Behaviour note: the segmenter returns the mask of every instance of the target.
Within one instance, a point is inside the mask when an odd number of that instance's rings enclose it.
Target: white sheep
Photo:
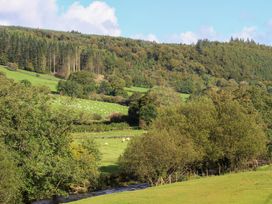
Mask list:
[[[108,145],[107,141],[105,144],[104,142],[104,145]]]

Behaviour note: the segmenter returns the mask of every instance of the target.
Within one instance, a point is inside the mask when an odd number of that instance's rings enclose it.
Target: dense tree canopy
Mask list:
[[[190,172],[203,174],[207,174],[211,171],[219,173],[246,167],[247,162],[257,158],[266,152],[266,143],[267,139],[264,132],[263,125],[258,119],[258,115],[254,112],[250,113],[247,109],[240,105],[238,101],[227,98],[217,93],[216,97],[198,97],[186,103],[176,106],[165,108],[159,115],[153,123],[149,132],[144,136],[133,141],[129,144],[127,149],[124,154],[120,159],[120,163],[125,173],[136,176],[140,180],[149,182],[152,184],[170,182],[174,179],[178,180],[182,178]]]
[[[139,124],[142,128],[143,127],[150,125],[151,123],[156,117],[160,109],[164,107],[175,106],[181,103],[181,98],[178,93],[173,90],[173,89],[165,87],[155,87],[151,89],[143,96],[139,96],[134,95],[135,99],[131,98],[131,101],[128,112],[130,121],[135,124]]]
[[[6,204],[10,204],[21,203],[21,193],[20,191],[23,186],[23,181],[22,181],[20,169],[18,168],[15,160],[13,156],[11,151],[7,149],[7,147],[2,143],[4,142],[0,141],[0,180],[1,178],[0,187],[0,203]]]
[[[7,193],[10,193],[10,186],[9,181],[14,181],[14,185],[11,189],[16,193],[19,182],[15,182],[16,178],[16,167],[22,174],[23,185],[18,187],[25,203],[33,200],[47,198],[52,196],[65,194],[74,190],[75,186],[95,187],[95,183],[98,176],[97,163],[99,158],[95,147],[92,142],[87,145],[74,145],[70,136],[71,124],[71,119],[67,117],[70,113],[53,111],[49,106],[49,98],[47,89],[39,88],[32,88],[20,83],[15,83],[7,79],[3,76],[0,76],[1,87],[0,88],[0,138],[4,145],[12,154],[12,160],[8,154],[1,163],[0,174],[6,176],[1,182],[0,191],[2,191],[2,181],[7,189]],[[6,151],[1,148],[0,157],[3,158]],[[10,174],[6,173],[10,170]]]
[[[271,63],[272,65],[272,52],[271,47],[257,44],[252,41],[232,40],[228,43],[210,42],[206,40],[199,41],[196,45],[160,44],[131,39],[89,35],[85,35],[75,32],[69,33],[35,29],[30,29],[15,27],[0,27],[0,64],[5,64],[9,62],[17,64],[19,68],[38,72],[52,73],[64,77],[68,77],[71,73],[82,70],[86,70],[98,74],[103,74],[109,76],[113,74],[118,76],[125,80],[128,86],[132,84],[139,86],[150,87],[154,85],[171,85],[181,92],[190,93],[200,88],[212,77],[228,79],[233,79],[237,81],[248,80],[272,80]]]

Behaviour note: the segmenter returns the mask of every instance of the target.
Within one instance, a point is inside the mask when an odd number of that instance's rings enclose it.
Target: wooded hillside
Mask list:
[[[53,73],[66,78],[70,73],[81,70],[89,70],[95,73],[109,75],[114,73],[126,80],[132,80],[134,85],[147,86],[169,84],[177,86],[178,81],[185,81],[189,79],[197,79],[204,82],[211,76],[239,81],[246,80],[272,80],[272,48],[268,46],[259,45],[252,41],[245,41],[231,39],[229,43],[211,42],[204,40],[198,42],[195,46],[191,45],[171,44],[160,44],[149,42],[118,37],[101,36],[91,35],[84,35],[75,31],[69,32],[59,32],[46,30],[22,28],[18,27],[0,27],[0,64],[5,64],[8,62],[18,63],[19,68],[42,73]]]

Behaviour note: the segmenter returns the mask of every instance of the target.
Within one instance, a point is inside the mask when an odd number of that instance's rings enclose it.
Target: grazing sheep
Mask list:
[[[105,144],[104,142],[104,145],[108,145],[107,141]]]
[[[123,137],[122,142],[125,142],[127,140],[124,138]]]
[[[129,136],[128,138],[126,138],[127,141],[131,141],[130,140]]]

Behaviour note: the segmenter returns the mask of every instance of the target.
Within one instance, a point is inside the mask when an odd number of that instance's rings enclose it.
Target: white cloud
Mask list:
[[[57,7],[56,6],[56,1],[54,0],[42,1],[44,0],[0,0],[0,20],[5,22],[9,22],[9,24],[15,25],[28,26],[37,27],[41,27],[43,26],[43,22],[45,22],[51,19],[51,15],[53,17],[56,12]]]
[[[240,32],[236,33],[235,32],[232,36],[235,38],[244,39],[244,40],[251,39],[249,40],[253,39],[256,39],[258,37],[257,28],[253,26],[249,26],[251,27],[244,27]]]
[[[155,35],[151,33],[146,35],[142,34],[138,34],[131,36],[131,38],[136,39],[144,40],[153,42],[157,42],[158,44],[159,40],[156,35]]]
[[[203,39],[215,40],[220,37],[218,35],[217,33],[214,28],[215,27],[209,26],[203,26],[202,28],[201,26],[199,33],[199,37]]]
[[[73,3],[66,11],[59,13],[60,8],[58,6],[56,0],[0,0],[0,24],[16,25],[54,29],[70,31],[71,30],[76,30],[84,33],[93,34],[98,34],[118,36],[121,34],[114,8],[110,7],[109,5],[104,2],[99,1],[95,1],[91,3],[85,7],[78,2]]]
[[[213,27],[211,26],[202,26],[197,32],[189,31],[183,32],[179,34],[172,35],[170,39],[169,38],[169,42],[179,43],[186,44],[196,44],[199,39],[205,39],[214,40],[218,40],[220,37]]]
[[[79,30],[85,33],[90,33],[90,32],[102,34],[109,34],[114,36],[118,36],[121,34],[115,14],[115,10],[107,5],[107,4],[103,2],[96,1],[88,5],[90,6],[85,7],[76,2],[70,6],[70,8],[61,16],[61,20],[63,25],[66,30]]]
[[[0,20],[0,25],[2,25],[7,26],[11,24],[9,22],[4,20]]]
[[[197,34],[194,33],[190,31],[182,33],[181,33],[179,37],[181,39],[179,39],[181,43],[186,44],[195,44],[197,42],[198,38]]]

